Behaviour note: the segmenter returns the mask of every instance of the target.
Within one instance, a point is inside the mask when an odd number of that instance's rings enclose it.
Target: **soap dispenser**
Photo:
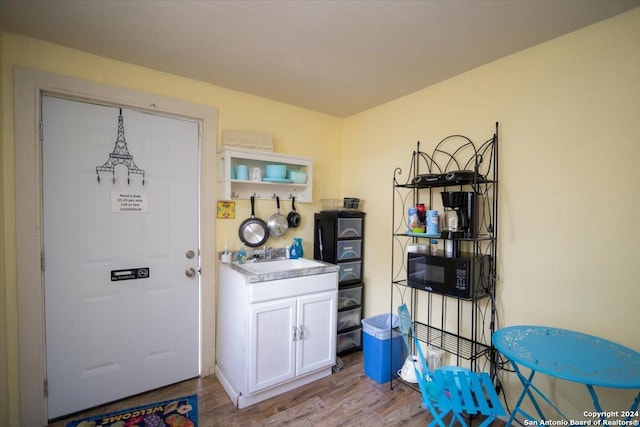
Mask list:
[[[301,257],[302,255],[302,247],[301,243],[302,239],[294,238],[290,248],[289,249],[289,258],[292,259],[297,259]]]
[[[302,240],[301,238],[293,238],[293,244],[291,245],[290,252],[290,258],[295,259],[303,257],[303,253]]]
[[[245,249],[243,245],[237,253],[237,261],[241,264],[245,262],[247,257]]]

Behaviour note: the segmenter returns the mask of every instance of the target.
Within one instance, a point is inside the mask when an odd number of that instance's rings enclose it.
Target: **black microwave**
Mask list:
[[[461,253],[456,257],[409,252],[407,256],[407,286],[440,294],[458,297],[464,299],[478,298],[489,294],[490,286],[491,257],[487,255],[476,255]]]

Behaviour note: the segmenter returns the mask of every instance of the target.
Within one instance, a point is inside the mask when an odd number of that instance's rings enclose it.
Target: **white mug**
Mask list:
[[[262,173],[261,168],[257,167],[255,167],[252,169],[251,176],[251,180],[254,181],[261,181],[262,179]]]

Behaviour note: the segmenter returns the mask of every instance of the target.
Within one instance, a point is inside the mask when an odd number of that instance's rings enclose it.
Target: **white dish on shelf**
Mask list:
[[[268,178],[266,177],[261,180],[264,182],[286,183],[290,183],[293,182],[289,179],[283,178]]]

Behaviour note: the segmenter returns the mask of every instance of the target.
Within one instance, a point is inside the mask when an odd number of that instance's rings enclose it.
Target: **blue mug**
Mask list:
[[[238,165],[237,168],[237,179],[240,180],[249,180],[249,173],[248,166],[246,165]]]

